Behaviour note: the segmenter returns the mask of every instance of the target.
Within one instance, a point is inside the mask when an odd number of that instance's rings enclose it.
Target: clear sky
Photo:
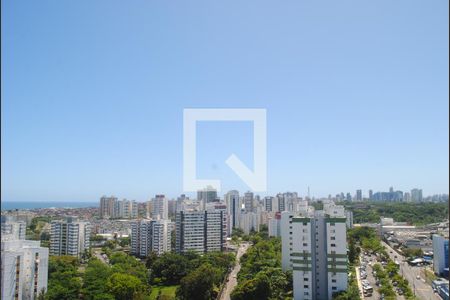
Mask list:
[[[415,187],[423,188],[425,195],[448,192],[449,169],[448,60],[448,0],[302,1],[47,1],[3,0],[2,5],[2,91],[1,200],[6,201],[97,201],[101,195],[108,194],[144,201],[156,193],[164,193],[172,198],[182,192],[182,116],[184,108],[267,108],[268,146],[268,194],[294,190],[305,196],[309,185],[314,196],[324,196],[359,189],[388,190],[390,186],[405,191]],[[221,179],[224,191],[233,188],[243,191],[248,188],[223,162],[233,152],[252,167],[252,127],[250,122],[231,123],[209,122],[198,124],[198,178]]]

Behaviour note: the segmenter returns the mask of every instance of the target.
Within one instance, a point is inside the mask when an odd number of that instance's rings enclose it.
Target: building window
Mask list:
[[[331,247],[336,247],[336,244],[331,244]]]
[[[330,223],[330,226],[335,226],[335,223]]]
[[[308,244],[307,243],[303,243],[303,246],[308,246]]]
[[[306,291],[305,290],[304,295],[308,295],[310,294]]]
[[[332,283],[336,283],[336,279],[332,279]]]
[[[333,235],[331,238],[331,240],[335,240],[336,239]]]
[[[309,288],[309,285],[304,285],[304,288],[307,289]]]
[[[302,225],[307,226],[307,223],[305,222],[302,223],[304,224]]]
[[[304,281],[307,281],[305,282],[309,281],[309,278],[304,278]]]
[[[332,290],[337,290],[337,287],[334,286],[333,285]]]

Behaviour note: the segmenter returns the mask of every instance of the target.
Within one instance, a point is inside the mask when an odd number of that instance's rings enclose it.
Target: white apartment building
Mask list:
[[[156,195],[154,199],[153,197],[152,204],[152,215],[151,217],[156,220],[157,219],[168,219],[168,201],[164,195]]]
[[[115,213],[114,217],[117,218],[121,218],[134,219],[138,217],[138,206],[136,201],[134,200],[130,200],[124,199],[115,203]]]
[[[332,299],[332,294],[339,291],[346,290],[348,282],[347,265],[346,220],[344,213],[340,214],[340,208],[330,211],[331,215],[323,211],[310,212],[307,214],[296,215],[292,212],[283,212],[281,219],[282,253],[282,266],[283,270],[293,270],[294,300],[322,300]]]
[[[259,232],[260,228],[260,216],[258,213],[250,212],[241,212],[239,226],[243,231],[245,234],[249,234],[252,230],[253,231]]]
[[[131,244],[131,254],[140,257],[144,257],[149,256],[150,252],[154,252],[158,255],[171,251],[171,235],[173,224],[168,220],[154,220],[147,219],[131,223],[131,236],[130,240]]]
[[[13,217],[7,216],[2,216],[1,225],[1,232],[2,240],[23,240],[25,239],[26,231],[26,222],[22,221],[15,221]]]
[[[276,195],[277,203],[276,211],[281,212],[286,211],[286,204],[285,199],[283,195],[283,194],[280,193]]]
[[[264,198],[263,202],[264,206],[264,210],[268,212],[271,212],[276,211],[277,204],[276,200],[278,199],[275,197],[268,196]]]
[[[448,276],[449,260],[449,240],[439,235],[435,234],[432,236],[433,250],[433,265],[435,274],[443,276]],[[448,273],[446,274],[444,275],[444,273]]]
[[[37,299],[40,293],[47,291],[48,265],[48,260],[49,252],[48,248],[40,247],[40,241],[18,240],[2,240],[1,245],[1,300],[17,300],[21,299],[32,300]]]
[[[133,219],[138,217],[138,203],[134,200],[129,200],[125,199],[119,201],[117,197],[111,196],[109,197],[103,196],[100,199],[100,210],[99,208],[101,218],[112,218],[110,219],[119,218],[124,218]]]
[[[84,252],[89,250],[90,242],[91,226],[89,222],[77,221],[71,218],[67,218],[67,220],[61,221],[51,221],[50,242],[50,255],[54,255],[58,256],[63,255],[67,255],[80,257]]]
[[[281,235],[281,214],[280,212],[276,212],[274,215],[269,218],[268,225],[268,233],[269,237],[280,237]]]
[[[152,251],[159,255],[163,254],[165,252],[171,252],[171,236],[173,225],[171,221],[166,219],[162,220],[157,220],[153,223],[152,238],[152,245],[151,247]]]
[[[206,210],[209,211],[217,212],[218,211],[222,211],[223,221],[222,220],[223,228],[223,233],[225,237],[230,237],[232,232],[231,223],[231,217],[228,213],[228,209],[226,204],[223,202],[214,202],[212,203],[208,203],[206,206]]]
[[[224,227],[223,220],[224,220],[223,211],[181,211],[176,213],[176,252],[181,253],[189,251],[194,251],[199,253],[203,253],[215,251],[222,251],[225,241]]]
[[[103,218],[114,218],[115,216],[115,207],[116,203],[118,200],[118,198],[114,196],[106,197],[108,196],[102,196],[100,199],[100,217]]]

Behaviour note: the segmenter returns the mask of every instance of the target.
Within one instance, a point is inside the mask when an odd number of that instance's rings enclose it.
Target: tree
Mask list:
[[[119,244],[121,247],[125,247],[130,245],[130,238],[128,237],[124,237],[119,239]]]
[[[136,299],[145,289],[141,281],[136,277],[132,275],[125,274],[119,273],[115,273],[109,277],[107,281],[106,286],[107,291],[113,295],[116,300],[125,300]]]
[[[231,300],[265,300],[270,298],[271,292],[269,278],[264,274],[259,273],[254,279],[246,280],[237,286],[231,295]]]
[[[45,297],[50,300],[67,299],[67,300],[78,299],[81,289],[81,278],[79,277],[77,269],[79,265],[78,259],[70,256],[51,256],[49,259],[49,264],[48,271],[49,275],[48,284],[48,289]]]
[[[143,263],[142,263],[134,257],[128,255],[123,252],[116,252],[110,256],[110,262],[112,265],[112,273],[123,273],[135,276],[139,279],[144,283],[147,283],[149,280],[148,271]]]
[[[217,282],[220,275],[220,271],[216,268],[214,268],[209,264],[203,264],[198,268],[193,271],[183,278],[182,278],[180,282],[180,286],[177,290],[177,297],[182,300],[205,300],[212,299],[216,298],[217,294],[214,290],[215,283]]]
[[[105,298],[105,294],[107,293],[106,284],[108,279],[112,272],[110,267],[106,265],[98,259],[92,259],[89,263],[86,269],[83,279],[84,284],[83,289],[83,293],[86,299],[98,299],[99,295],[104,295],[101,297]]]
[[[147,257],[146,260],[146,266],[149,270],[150,269],[153,267],[154,262],[158,260],[158,256],[155,252],[151,251]]]
[[[178,284],[183,277],[187,275],[190,270],[190,264],[186,257],[182,255],[168,252],[166,252],[157,259],[153,264],[151,270],[151,278],[153,281],[157,278],[161,282],[167,285],[171,285]]]
[[[287,274],[283,272],[281,268],[269,267],[258,273],[259,276],[264,275],[269,279],[270,285],[270,299],[285,299],[285,295],[286,291],[290,290],[290,285],[289,278]]]
[[[360,299],[358,287],[356,285],[352,284],[353,285],[350,285],[346,291],[342,291],[334,293],[333,294],[332,299],[335,300],[355,300]]]

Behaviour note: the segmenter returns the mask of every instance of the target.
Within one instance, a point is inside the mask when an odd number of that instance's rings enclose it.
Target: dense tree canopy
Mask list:
[[[219,269],[212,267],[209,263],[205,263],[196,269],[191,272],[186,276],[181,279],[180,286],[177,292],[177,297],[182,300],[204,300],[213,299],[217,297],[217,292],[214,288],[220,284],[221,280],[221,273]]]
[[[283,272],[281,268],[281,242],[279,238],[266,238],[265,232],[253,234],[250,239],[255,243],[241,258],[241,269],[238,275],[238,284],[231,296],[232,300],[249,299],[285,299],[292,295],[292,272]]]
[[[449,211],[448,208],[448,202],[438,203],[418,203],[396,202],[371,202],[367,204],[367,208],[359,208],[355,207],[355,203],[349,202],[343,202],[347,209],[353,211],[354,223],[380,223],[380,216],[394,218],[395,221],[400,222],[406,222],[415,225],[422,225],[430,223],[440,222],[448,218]]]
[[[116,300],[123,300],[136,299],[140,298],[139,295],[142,295],[145,290],[144,284],[135,276],[127,274],[119,273],[115,273],[109,277],[107,281],[106,286],[107,290],[114,296]]]
[[[83,293],[87,300],[110,299],[114,299],[111,294],[109,296],[106,286],[109,276],[111,276],[112,272],[111,268],[107,265],[97,259],[91,259],[86,269],[83,279],[84,284],[83,287]]]
[[[79,299],[82,283],[77,270],[79,263],[77,258],[69,256],[49,256],[49,270],[48,289],[45,298],[51,300],[68,299],[66,300]]]

